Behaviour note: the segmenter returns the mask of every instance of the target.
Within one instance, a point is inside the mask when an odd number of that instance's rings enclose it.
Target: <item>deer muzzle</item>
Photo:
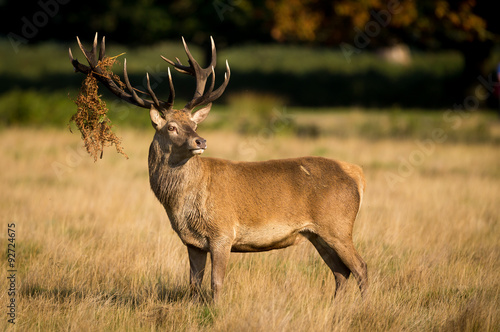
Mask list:
[[[193,154],[196,155],[202,154],[207,147],[206,141],[204,138],[200,137],[197,137],[193,139],[194,147],[190,149]]]

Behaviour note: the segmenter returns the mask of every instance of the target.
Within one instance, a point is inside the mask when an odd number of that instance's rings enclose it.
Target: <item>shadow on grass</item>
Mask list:
[[[192,296],[189,287],[183,286],[168,286],[164,284],[157,284],[152,287],[145,286],[143,290],[137,294],[133,294],[117,290],[107,290],[98,292],[92,291],[84,291],[80,289],[67,287],[46,288],[37,284],[23,285],[20,290],[21,296],[32,298],[41,298],[48,299],[60,303],[70,300],[75,300],[92,299],[104,303],[127,305],[134,308],[149,301],[153,298],[163,303],[174,303],[186,301],[191,301],[198,302],[202,304],[210,304],[209,293],[203,290],[200,297]]]

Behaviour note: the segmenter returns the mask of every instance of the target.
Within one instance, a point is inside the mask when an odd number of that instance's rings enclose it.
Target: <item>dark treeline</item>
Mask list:
[[[12,56],[26,45],[51,40],[70,42],[77,34],[88,41],[97,31],[112,41],[133,46],[153,44],[165,40],[177,40],[182,35],[192,43],[207,47],[210,35],[214,36],[219,47],[234,46],[246,43],[290,43],[314,46],[339,48],[348,56],[364,51],[400,44],[423,50],[455,49],[463,55],[464,65],[461,75],[444,79],[442,84],[449,84],[449,80],[453,80],[453,89],[442,88],[451,94],[439,99],[441,103],[419,103],[420,98],[408,98],[408,102],[400,101],[402,94],[398,94],[397,103],[412,106],[437,107],[450,100],[462,101],[478,83],[478,75],[486,77],[492,73],[492,68],[484,66],[495,44],[499,41],[500,21],[496,18],[495,1],[469,1],[465,0],[447,1],[346,1],[278,0],[274,1],[224,0],[203,1],[199,0],[180,0],[168,1],[142,0],[136,1],[124,0],[102,1],[46,0],[32,1],[4,0],[0,3],[1,21],[1,36],[8,39],[12,47]],[[332,84],[342,87],[342,83],[330,77]],[[352,90],[342,95],[348,100]],[[368,106],[374,103],[370,96]],[[404,82],[398,88],[405,89]]]

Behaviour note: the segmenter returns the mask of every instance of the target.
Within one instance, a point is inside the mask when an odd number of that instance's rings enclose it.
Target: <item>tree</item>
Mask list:
[[[302,42],[318,44],[337,45],[343,43],[348,46],[363,41],[359,36],[366,36],[363,46],[369,48],[383,46],[397,42],[403,42],[428,49],[451,48],[461,51],[465,61],[461,84],[464,89],[471,85],[482,71],[482,67],[494,44],[500,40],[500,28],[495,1],[459,0],[451,1],[437,0],[405,1],[391,0],[387,1],[377,0],[345,0],[335,1],[309,0],[268,0],[265,5],[272,13],[272,21],[271,36],[276,40],[282,42]]]
[[[205,58],[210,58],[209,36],[213,36],[219,46],[250,41],[272,40],[268,33],[268,22],[272,22],[263,0],[254,1],[246,0],[176,0],[165,2],[150,0],[115,0],[111,1],[89,0],[82,2],[63,0],[43,0],[25,3],[17,0],[5,0],[0,3],[0,13],[4,16],[0,23],[1,30],[13,45],[13,49],[17,50],[25,45],[47,40],[58,40],[73,41],[75,36],[90,38],[98,31],[101,36],[106,35],[109,40],[130,45],[148,45],[167,39],[179,40],[182,35],[190,42],[204,46]]]

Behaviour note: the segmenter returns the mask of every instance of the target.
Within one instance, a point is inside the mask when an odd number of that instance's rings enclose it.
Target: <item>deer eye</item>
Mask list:
[[[167,130],[171,132],[172,132],[176,131],[176,127],[172,125],[168,125]]]

